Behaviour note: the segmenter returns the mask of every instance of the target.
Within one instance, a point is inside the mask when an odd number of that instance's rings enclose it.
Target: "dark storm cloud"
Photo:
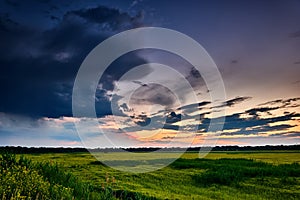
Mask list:
[[[121,56],[115,60],[111,64],[106,70],[100,81],[103,85],[103,89],[112,91],[114,89],[115,83],[114,81],[119,80],[122,76],[125,73],[131,69],[137,66],[147,63],[147,60],[137,55],[139,51],[134,51],[128,53]],[[153,70],[148,66],[149,67],[145,67],[143,71],[139,71],[135,73],[131,73],[131,77],[127,77],[127,80],[131,80],[133,81],[140,78],[145,76],[152,72]]]
[[[108,25],[107,28],[114,30],[120,30],[128,28],[136,27],[140,25],[141,25],[141,20],[143,20],[143,16],[142,12],[138,13],[137,15],[133,17],[116,9],[108,8],[103,6],[99,6],[99,7],[88,9],[83,9],[81,10],[68,12],[66,15],[74,15],[79,16],[87,20],[88,21],[93,22],[99,24]]]
[[[5,3],[10,6],[14,7],[18,7],[19,5],[17,1],[15,0],[5,0]]]
[[[56,16],[52,15],[50,15],[49,18],[54,21],[60,21],[60,18]]]
[[[10,18],[8,14],[2,14],[1,12],[0,17],[0,31],[3,32],[13,32],[12,30],[18,29],[19,27],[19,23],[18,23]]]
[[[0,89],[3,94],[0,99],[0,112],[13,113],[35,117],[47,116],[48,117],[71,116],[71,95],[74,79],[81,63],[90,50],[106,38],[116,32],[132,27],[136,27],[142,18],[142,15],[131,16],[118,10],[101,6],[96,8],[82,9],[66,12],[56,26],[47,30],[42,30],[37,27],[31,28],[14,21],[6,15],[0,15],[0,63],[1,67],[0,78]],[[108,70],[101,80],[105,90],[112,90],[114,81],[137,63],[145,63],[146,61],[133,53],[128,58],[118,59],[111,67],[117,67],[113,70]],[[111,114],[110,107],[110,101],[106,98],[102,98],[96,105],[99,115]]]

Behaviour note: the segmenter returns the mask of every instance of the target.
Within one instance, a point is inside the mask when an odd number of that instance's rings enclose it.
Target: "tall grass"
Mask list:
[[[246,199],[250,200],[265,199],[300,199],[300,165],[296,163],[290,164],[270,164],[249,159],[191,159],[178,159],[171,165],[154,172],[142,174],[133,174],[117,171],[105,166],[89,154],[75,153],[67,153],[65,154],[26,154],[27,158],[16,156],[9,154],[0,156],[0,199],[120,199],[156,199],[148,196],[154,196],[160,199]],[[145,167],[137,162],[133,163],[139,167]],[[121,157],[122,153],[116,155]],[[49,160],[59,163],[49,162]],[[265,155],[267,159],[269,154]]]
[[[87,200],[92,199],[103,199],[107,200],[112,199],[154,199],[145,197],[137,193],[132,193],[124,191],[114,191],[108,180],[106,185],[99,186],[95,186],[89,183],[81,181],[77,177],[70,173],[63,171],[61,167],[57,163],[45,162],[38,162],[34,163],[22,156],[18,160],[14,154],[4,153],[0,157],[0,199],[49,199],[53,200],[57,199],[61,200],[64,199],[68,200],[81,199]]]

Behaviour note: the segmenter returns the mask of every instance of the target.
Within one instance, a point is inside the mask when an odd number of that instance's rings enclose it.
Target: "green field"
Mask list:
[[[108,167],[99,162],[91,154],[85,153],[27,154],[24,156],[32,161],[33,169],[36,169],[36,176],[40,175],[44,177],[44,181],[52,183],[49,180],[51,173],[45,176],[45,172],[40,170],[41,166],[46,164],[53,165],[58,164],[60,173],[71,173],[75,180],[85,187],[89,185],[88,193],[94,193],[94,196],[87,196],[91,199],[112,199],[116,198],[123,199],[145,199],[149,198],[158,199],[300,199],[300,151],[264,151],[236,152],[211,152],[204,158],[198,158],[198,153],[186,153],[179,159],[170,165],[159,170],[147,173],[136,174],[118,171]],[[162,153],[151,156],[144,160],[134,160],[127,157],[122,153],[107,153],[102,156],[102,159],[113,159],[131,163],[131,166],[136,168],[143,167],[149,162],[154,159],[169,159],[174,158],[175,154],[171,153]],[[59,177],[52,184],[64,185],[59,191],[66,189],[72,190],[73,185],[68,182],[60,182]],[[74,192],[67,196],[62,198],[65,199],[77,197],[77,199],[87,199],[82,195],[78,198]],[[35,166],[40,163],[40,168]],[[126,198],[124,194],[128,194]]]

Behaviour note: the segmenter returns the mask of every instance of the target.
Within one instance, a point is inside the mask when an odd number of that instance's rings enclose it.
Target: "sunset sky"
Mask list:
[[[167,146],[172,141],[172,146],[205,145],[205,140],[216,141],[216,145],[257,145],[300,144],[300,0],[264,1],[205,1],[189,0],[185,1],[117,0],[88,1],[30,0],[26,1],[8,0],[0,0],[0,141],[0,146],[39,146],[114,147]],[[91,50],[107,38],[123,31],[141,27],[161,27],[178,31],[192,38],[204,47],[217,66],[223,80],[226,96],[225,101],[219,101],[217,106],[212,104],[211,93],[201,75],[189,62],[172,53],[156,49],[142,49],[125,54],[114,61],[107,69],[99,81],[95,97],[95,107],[98,118],[98,125],[85,123],[86,127],[78,133],[74,124],[82,121],[89,122],[89,116],[74,117],[72,110],[72,92],[76,75],[82,63]],[[226,115],[223,131],[209,132],[208,127],[216,111],[225,108]],[[105,142],[107,137],[112,139],[112,143]],[[189,83],[190,88],[186,87],[183,82]],[[169,70],[162,65],[170,66]],[[180,102],[178,96],[182,97]]]

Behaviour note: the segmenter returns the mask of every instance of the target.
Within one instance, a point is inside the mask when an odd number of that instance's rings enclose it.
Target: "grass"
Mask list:
[[[64,170],[62,166],[52,161],[40,162],[33,162],[29,159],[22,156],[18,159],[14,154],[2,153],[0,159],[0,197],[3,199],[52,199],[69,199],[71,200],[78,199],[153,199],[154,198],[146,197],[138,193],[133,193],[125,191],[113,190],[114,182],[115,184],[114,177],[110,177],[106,174],[105,184],[100,185],[94,185],[88,182],[83,182],[76,176],[69,172]]]
[[[51,160],[62,164],[65,170],[72,172],[72,174],[91,184],[100,186],[104,184],[107,176],[115,178],[114,190],[142,193],[145,196],[153,196],[159,199],[300,199],[299,190],[300,192],[299,165],[300,152],[279,151],[277,152],[212,152],[204,159],[197,159],[198,153],[186,153],[178,160],[169,166],[154,172],[142,174],[133,174],[118,171],[107,167],[95,159],[92,155],[85,153],[61,154],[44,154],[28,155],[33,161],[47,161]],[[146,161],[162,158],[167,159],[171,159],[176,156],[172,153],[166,153],[156,154],[141,161],[128,157],[121,153],[106,153],[101,158],[113,162],[113,159],[128,162],[137,167],[143,167]],[[145,158],[142,153],[140,157]]]
[[[21,158],[27,162],[30,162],[31,170],[35,171],[36,176],[41,176],[35,180],[46,181],[45,190],[47,194],[52,191],[48,188],[57,185],[60,189],[56,189],[56,193],[60,194],[60,190],[67,189],[66,195],[71,194],[65,198],[87,199],[107,199],[111,198],[128,199],[227,199],[300,199],[300,152],[281,151],[266,152],[261,151],[257,152],[211,152],[206,158],[202,159],[197,158],[198,154],[191,152],[185,154],[169,166],[153,172],[140,174],[135,174],[117,171],[104,165],[98,161],[91,155],[87,153],[27,154],[26,157],[33,161],[32,162],[27,159]],[[141,157],[146,159],[141,161],[128,157],[121,153],[105,153],[102,158],[113,163],[114,160],[123,159],[123,164],[129,162],[133,166],[138,168],[143,167],[152,160],[159,159],[172,159],[176,155],[172,153],[167,153],[155,154],[146,158],[141,153]],[[83,196],[94,192],[94,195],[107,195],[105,196]],[[76,193],[74,188],[79,188]],[[76,184],[83,185],[78,187]]]
[[[236,151],[230,152],[226,151],[220,152],[210,152],[205,158],[209,159],[213,159],[228,158],[233,159],[237,158],[252,159],[256,161],[261,161],[278,165],[279,164],[289,164],[294,162],[299,163],[300,163],[300,151],[290,151],[286,150],[288,151]],[[193,159],[198,158],[198,154],[196,153],[184,153],[183,158]]]

